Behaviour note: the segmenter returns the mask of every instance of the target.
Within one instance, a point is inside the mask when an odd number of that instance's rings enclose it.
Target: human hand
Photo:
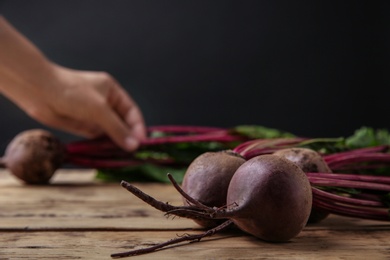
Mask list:
[[[0,15],[0,92],[6,96],[32,117],[41,123],[87,137],[91,138],[106,134],[116,143],[125,150],[134,151],[138,146],[140,141],[146,137],[146,129],[141,111],[133,100],[112,76],[104,72],[98,72],[74,70],[59,66],[46,58],[37,47],[15,29],[5,18]]]
[[[11,100],[33,118],[47,125],[80,135],[91,138],[106,134],[116,143],[125,150],[134,151],[138,146],[140,141],[146,137],[146,129],[141,111],[137,105],[116,80],[107,73],[75,70],[62,67],[48,60],[38,48],[14,28],[5,18],[0,15],[0,92]]]
[[[36,90],[20,97],[23,101],[19,100],[20,105],[30,116],[43,123],[49,126],[61,129],[79,135],[91,138],[106,134],[123,149],[131,151],[136,149],[141,141],[146,137],[146,129],[141,111],[135,102],[112,76],[104,72],[99,72],[72,70],[52,64],[52,74],[45,78],[45,84],[39,87],[39,91]]]

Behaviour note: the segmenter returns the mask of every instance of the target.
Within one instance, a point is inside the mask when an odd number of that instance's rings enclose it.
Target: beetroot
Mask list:
[[[305,148],[287,148],[274,152],[274,155],[282,156],[298,165],[305,173],[333,173],[323,158],[319,153],[311,149]],[[309,223],[317,223],[321,221],[326,218],[330,214],[326,211],[318,208],[314,206],[312,209],[308,222]]]
[[[197,157],[188,167],[183,179],[182,188],[189,196],[207,206],[214,207],[222,207],[226,205],[226,199],[228,187],[231,179],[235,171],[246,161],[241,156],[229,150],[225,151],[215,152],[206,152]],[[221,220],[193,220],[204,227],[213,227],[221,224]],[[189,205],[188,200],[183,197],[183,201],[185,205]]]
[[[241,165],[233,176],[229,185],[227,197],[227,203],[228,207],[226,211],[216,212],[215,216],[229,218],[242,230],[264,240],[274,242],[284,242],[289,240],[299,234],[306,224],[309,216],[312,204],[312,194],[310,184],[304,172],[295,164],[279,156],[273,155],[261,155],[253,158]]]
[[[297,164],[305,173],[309,172],[313,172],[330,173],[332,172],[323,158],[319,153],[311,149],[305,148],[288,148],[284,149],[274,152],[275,156],[276,155],[282,156],[291,161]]]
[[[5,167],[9,169],[15,176],[29,184],[47,184],[55,171],[60,167],[64,160],[65,154],[65,150],[63,144],[53,135],[47,131],[39,129],[34,129],[19,133],[8,145],[3,156],[2,161]]]

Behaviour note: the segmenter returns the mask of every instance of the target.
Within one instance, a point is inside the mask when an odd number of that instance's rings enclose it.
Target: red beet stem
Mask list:
[[[355,181],[338,179],[324,178],[309,176],[308,177],[308,178],[311,184],[315,186],[334,187],[355,188],[362,189],[377,190],[390,192],[390,185],[371,182],[365,181]]]
[[[69,156],[66,161],[68,163],[91,168],[107,168],[105,169],[120,168],[133,166],[137,166],[142,164],[149,163],[160,165],[168,165],[172,166],[175,165],[179,165],[177,162],[169,158],[165,159],[146,159],[140,160],[142,159],[126,158],[97,158],[87,157],[73,156]]]
[[[170,173],[167,174],[167,175],[170,181],[178,192],[187,200],[188,204],[198,206],[196,207],[207,210],[211,208],[207,206],[198,201],[193,198],[183,190]]]
[[[243,143],[237,146],[233,151],[241,155],[248,160],[249,159],[259,155],[267,153],[271,153],[277,150],[290,147],[295,146],[308,139],[305,138],[300,138],[283,138],[265,139],[261,139],[251,140]]]
[[[351,205],[359,206],[376,207],[380,207],[382,208],[387,206],[383,203],[379,201],[375,200],[374,201],[370,200],[359,199],[342,196],[332,193],[324,191],[314,187],[312,187],[313,196],[314,195],[320,197],[324,200],[329,201],[327,202],[343,203]]]
[[[134,166],[140,165],[146,162],[142,161],[136,160],[96,160],[87,158],[73,157],[69,157],[67,160],[68,163],[71,163],[80,166],[91,168],[103,169],[104,168],[109,169],[116,168],[120,168]]]
[[[199,126],[193,126],[173,125],[162,125],[160,126],[152,126],[148,127],[148,132],[154,132],[175,133],[185,133],[189,134],[194,133],[201,134],[213,132],[218,131],[223,131],[227,129],[215,127]]]
[[[223,131],[224,132],[220,132],[216,133],[217,132],[196,135],[180,136],[171,136],[154,138],[150,138],[141,143],[141,146],[147,146],[165,144],[171,143],[190,142],[226,142],[241,141],[244,139],[243,138],[239,136],[229,135],[227,132]]]
[[[68,154],[89,154],[90,152],[101,151],[110,151],[121,150],[118,145],[117,145],[111,140],[107,137],[101,137],[101,138],[86,140],[77,141],[66,144],[66,150]]]
[[[390,154],[386,153],[353,153],[355,154],[350,154],[342,155],[328,159],[326,161],[330,168],[332,168],[344,166],[350,164],[359,163],[380,162],[390,163]]]
[[[319,196],[313,194],[313,208],[322,209],[327,211],[333,214],[351,217],[367,219],[376,220],[389,221],[390,217],[387,210],[376,210],[365,208],[361,208],[353,206],[343,205],[334,203],[324,200]]]
[[[324,159],[328,164],[346,163],[363,162],[376,161],[385,162],[389,162],[390,160],[390,154],[388,153],[352,153],[350,154],[346,154],[335,156],[330,158],[325,156]]]
[[[66,153],[68,156],[75,157],[85,157],[97,159],[99,158],[102,159],[109,159],[124,158],[128,159],[129,158],[134,158],[133,153],[130,153],[121,149],[115,148],[118,150],[104,150],[94,149],[88,150],[88,152],[85,150],[82,151],[77,148],[75,150],[74,147],[67,147]]]
[[[363,175],[354,174],[332,173],[307,173],[307,176],[315,178],[316,177],[328,179],[332,179],[337,180],[337,179],[342,180],[347,180],[364,182],[368,182],[384,184],[389,184],[390,186],[390,177],[386,176]]]
[[[368,147],[350,150],[348,151],[335,153],[327,155],[324,155],[324,160],[327,162],[329,162],[340,157],[341,156],[347,156],[353,154],[372,153],[381,153],[386,152],[389,148],[389,146],[387,145],[382,145],[380,146]]]
[[[242,141],[245,139],[240,136],[230,135],[227,131],[223,130],[224,131],[218,131],[201,134],[187,135],[171,136],[151,138],[147,139],[141,143],[141,147],[173,143],[190,142],[222,142],[224,143],[236,141]],[[100,151],[102,154],[104,150],[109,152],[121,150],[113,141],[106,137],[96,139],[88,140],[83,140],[70,143],[66,145],[66,149],[69,154],[86,154],[93,153],[96,151]]]
[[[374,163],[370,162],[369,164],[361,164],[345,165],[341,165],[337,166],[333,165],[330,169],[334,172],[345,172],[350,171],[369,170],[380,169],[382,168],[389,167],[390,165],[385,163],[380,164],[378,163]]]
[[[169,204],[165,202],[159,201],[137,188],[133,185],[125,181],[121,181],[121,186],[146,203],[155,208],[163,212],[166,212],[166,215],[173,215],[193,219],[206,219],[204,218],[210,219],[210,213],[206,212],[202,209],[196,206],[174,206]],[[214,211],[211,207],[210,212]]]

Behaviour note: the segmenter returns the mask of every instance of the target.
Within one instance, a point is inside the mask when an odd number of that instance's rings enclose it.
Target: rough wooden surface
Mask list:
[[[13,177],[5,170],[0,170],[0,260],[11,259],[111,259],[110,254],[129,250],[133,248],[140,248],[164,241],[186,233],[198,233],[203,231],[191,220],[177,218],[168,220],[161,212],[144,204],[117,184],[105,184],[94,181],[94,171],[64,170],[58,171],[50,186],[26,186]],[[384,222],[360,220],[336,216],[332,216],[321,223],[306,227],[304,231],[290,242],[279,244],[267,243],[237,231],[231,231],[213,236],[196,243],[186,243],[146,255],[135,257],[141,259],[317,259],[390,259],[390,224]],[[161,184],[136,184],[139,188],[161,200],[176,205],[181,205],[181,199],[172,186]]]

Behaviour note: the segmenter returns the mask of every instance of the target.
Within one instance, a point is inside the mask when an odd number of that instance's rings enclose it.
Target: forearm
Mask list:
[[[0,92],[18,104],[26,100],[25,95],[37,94],[44,92],[41,88],[45,86],[42,81],[52,76],[53,65],[33,44],[8,23],[4,17],[0,16]]]

